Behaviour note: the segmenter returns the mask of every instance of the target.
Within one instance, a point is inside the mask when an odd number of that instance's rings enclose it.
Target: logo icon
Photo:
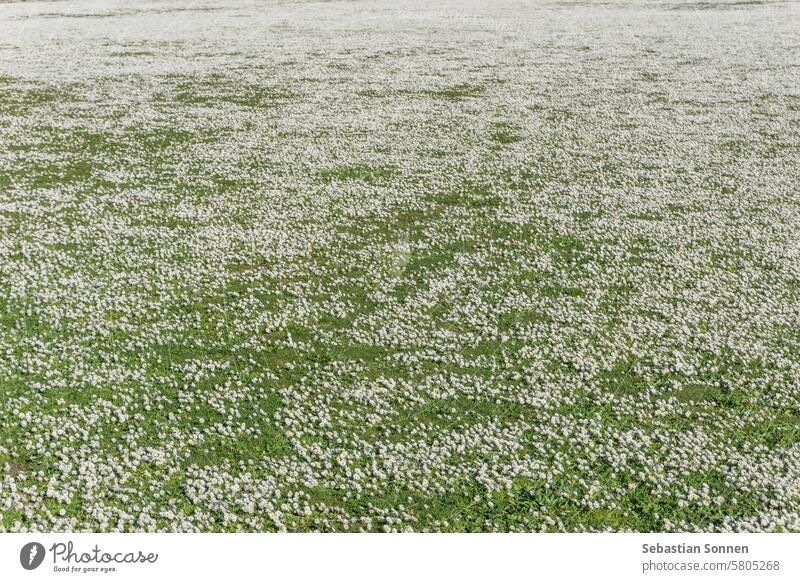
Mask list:
[[[40,566],[45,557],[45,549],[43,545],[37,542],[30,542],[23,546],[20,553],[20,562],[23,568],[27,570],[33,570]]]

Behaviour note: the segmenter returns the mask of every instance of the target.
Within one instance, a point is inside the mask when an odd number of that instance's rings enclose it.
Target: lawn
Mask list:
[[[800,531],[800,3],[763,1],[477,1],[80,0],[0,3],[0,531]]]

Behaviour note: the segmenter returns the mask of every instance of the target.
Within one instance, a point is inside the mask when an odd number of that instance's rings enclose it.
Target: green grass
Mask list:
[[[288,530],[384,530],[386,514],[417,531],[716,529],[733,520],[743,527],[773,511],[790,516],[799,502],[790,491],[800,415],[793,389],[799,338],[793,318],[800,285],[792,268],[793,198],[787,189],[796,141],[789,128],[797,100],[741,86],[742,101],[710,102],[706,97],[727,95],[712,78],[702,91],[671,99],[667,87],[679,73],[614,59],[620,78],[607,75],[610,46],[570,44],[582,56],[578,73],[567,63],[542,62],[550,53],[536,45],[534,65],[507,48],[494,66],[466,45],[439,43],[403,53],[357,48],[332,56],[287,42],[279,59],[245,47],[216,47],[194,55],[200,72],[153,73],[148,63],[188,49],[185,44],[103,45],[101,57],[142,63],[141,78],[90,78],[64,85],[0,76],[0,130],[7,154],[0,158],[0,478],[12,479],[31,510],[21,511],[16,499],[0,513],[3,529],[52,527],[60,510],[83,527],[99,528],[94,508],[112,515],[103,528],[137,529],[122,513],[148,507],[157,529],[175,525],[162,508],[204,531],[280,529],[272,511],[243,509],[245,498],[271,502]],[[402,68],[410,57],[432,59],[424,72]],[[207,483],[213,500],[195,500],[197,480]],[[680,502],[704,490],[714,502]],[[662,48],[636,51],[658,61]]]

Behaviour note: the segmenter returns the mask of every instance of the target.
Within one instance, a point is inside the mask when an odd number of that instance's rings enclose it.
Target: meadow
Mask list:
[[[67,0],[0,3],[0,531],[800,531],[800,3],[763,0],[491,1]]]

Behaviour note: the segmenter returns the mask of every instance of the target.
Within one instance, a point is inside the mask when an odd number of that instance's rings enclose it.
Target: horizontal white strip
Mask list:
[[[800,534],[392,534],[30,534],[0,534],[0,580],[77,580],[88,579],[152,581],[185,579],[260,580],[382,581],[387,580],[546,580],[569,579],[594,580],[636,580],[659,579],[686,580],[800,580]],[[30,567],[39,563],[35,569],[25,570],[23,561]]]

